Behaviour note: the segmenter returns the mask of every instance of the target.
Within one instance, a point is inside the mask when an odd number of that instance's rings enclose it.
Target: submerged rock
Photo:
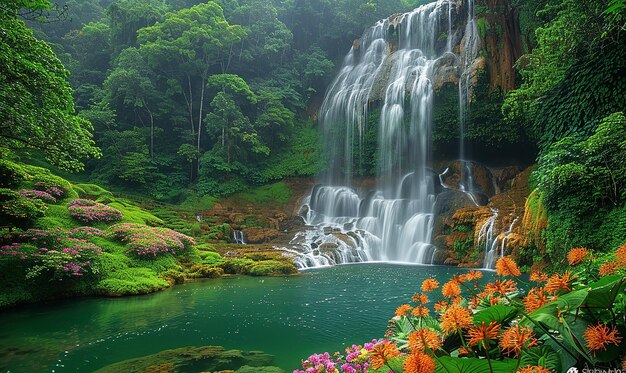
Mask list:
[[[161,351],[155,354],[123,361],[107,366],[96,371],[96,373],[130,373],[161,372],[165,373],[215,371],[234,371],[234,373],[284,373],[282,369],[272,366],[273,356],[259,351],[226,350],[220,346],[190,346],[181,348]]]

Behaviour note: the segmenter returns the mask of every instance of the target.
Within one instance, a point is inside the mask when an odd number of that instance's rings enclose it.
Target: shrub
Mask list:
[[[67,278],[77,278],[89,272],[93,262],[102,252],[101,248],[86,241],[72,238],[65,238],[65,234],[57,232],[48,232],[36,230],[30,230],[18,238],[27,242],[17,242],[0,247],[0,255],[13,261],[15,266],[24,268],[26,273],[26,280],[38,277],[45,277],[61,281]]]
[[[57,176],[41,174],[37,176],[37,180],[35,183],[35,189],[45,192],[53,196],[58,199],[65,197],[70,189],[70,184],[65,180]]]
[[[22,167],[12,162],[5,160],[0,160],[0,187],[5,188],[14,188],[18,187],[21,182],[26,176],[26,174]]]
[[[0,188],[0,226],[26,227],[32,224],[36,218],[44,216],[47,208],[44,202],[38,199],[28,199],[19,195],[19,193],[8,189]]]
[[[77,199],[69,202],[68,209],[72,217],[84,223],[103,222],[108,222],[120,220],[124,215],[118,210],[114,208],[91,200],[83,199]]]
[[[104,235],[104,231],[94,227],[85,226],[81,227],[78,227],[73,229],[69,231],[70,236],[74,238],[85,239],[95,236],[101,237]]]
[[[170,286],[168,282],[161,278],[157,277],[153,270],[145,268],[125,268],[112,273],[106,278],[100,281],[96,286],[96,291],[100,294],[110,296],[132,295],[145,294],[164,289]]]
[[[255,263],[254,261],[249,259],[228,258],[223,261],[216,266],[223,269],[224,273],[229,274],[249,274],[252,267]]]
[[[158,255],[168,253],[177,255],[190,249],[195,245],[195,240],[188,236],[166,228],[150,227],[142,225],[129,223],[112,225],[105,233],[105,237],[110,237],[127,244],[128,248],[127,252],[139,257],[155,257]]]
[[[224,270],[218,267],[214,267],[204,264],[196,264],[191,267],[189,271],[189,278],[218,278],[224,275]]]
[[[30,200],[35,199],[41,200],[42,201],[46,203],[56,203],[56,198],[46,192],[37,190],[20,190],[18,193],[23,197]]]
[[[258,262],[251,267],[248,273],[253,276],[283,275],[287,275],[297,273],[297,268],[292,264],[286,262],[271,260],[264,261]]]

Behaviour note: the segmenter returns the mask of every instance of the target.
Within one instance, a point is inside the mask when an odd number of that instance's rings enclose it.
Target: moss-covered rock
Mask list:
[[[211,372],[228,370],[243,373],[283,373],[281,369],[271,366],[273,357],[262,352],[256,351],[227,350],[219,346],[203,346],[199,347],[192,346],[169,350],[165,350],[155,354],[127,360],[107,366],[96,371],[96,373],[134,373],[157,372]]]

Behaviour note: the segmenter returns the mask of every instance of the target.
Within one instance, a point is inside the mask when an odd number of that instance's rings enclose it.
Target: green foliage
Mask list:
[[[222,261],[222,257],[219,253],[215,252],[207,251],[201,251],[200,254],[201,260],[201,264],[214,265]]]
[[[297,270],[293,264],[288,262],[271,260],[267,260],[259,262],[252,266],[249,270],[249,274],[253,276],[283,275],[296,274]]]
[[[0,188],[0,226],[17,227],[25,228],[33,225],[35,220],[36,219],[45,215],[48,206],[42,201],[38,199],[28,199],[22,196],[18,193],[8,189]]]
[[[3,125],[0,129],[0,146],[12,149],[37,149],[43,151],[48,161],[57,166],[70,170],[79,170],[83,168],[82,159],[99,156],[99,151],[92,139],[92,126],[87,120],[75,114],[71,88],[67,81],[68,73],[54,53],[46,43],[35,38],[32,33],[16,15],[5,11],[3,7],[0,11],[0,28],[5,30],[0,46],[0,101],[2,105],[0,112],[0,121]]]
[[[283,205],[287,203],[291,196],[291,192],[285,181],[254,188],[236,195],[234,197],[259,206],[278,205]]]
[[[602,119],[607,115],[616,111],[623,110],[626,99],[626,52],[621,45],[609,45],[590,52],[590,54],[579,59],[569,68],[562,81],[549,91],[538,107],[537,116],[533,125],[536,134],[540,134],[539,143],[545,148],[554,142],[566,136],[578,137],[591,135]]]
[[[106,278],[100,281],[95,285],[95,289],[98,294],[113,296],[132,295],[145,294],[169,287],[168,282],[163,279],[156,276],[155,272],[147,268],[127,268],[113,272]]]
[[[625,229],[625,223],[621,217],[626,203],[626,168],[623,161],[626,150],[626,117],[621,113],[615,113],[608,116],[601,121],[594,134],[585,140],[578,140],[572,137],[566,137],[552,145],[540,159],[537,174],[538,186],[548,213],[549,226],[546,233],[547,247],[556,262],[562,262],[564,250],[574,246],[583,246],[598,249],[607,249],[618,245]]]

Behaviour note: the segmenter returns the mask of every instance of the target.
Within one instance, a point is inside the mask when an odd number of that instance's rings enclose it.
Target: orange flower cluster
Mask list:
[[[494,295],[499,294],[503,296],[509,293],[516,291],[517,287],[516,283],[512,280],[497,280],[492,283],[489,283],[484,286],[484,290],[479,294],[482,298],[486,298],[489,295]]]
[[[622,338],[618,334],[618,330],[600,322],[598,325],[587,327],[584,333],[584,338],[587,346],[591,352],[595,354],[598,350],[605,350],[610,343],[618,346]]]
[[[550,369],[540,366],[532,366],[528,365],[518,370],[517,373],[550,373]]]
[[[423,352],[428,349],[434,351],[441,347],[441,341],[438,334],[426,328],[416,330],[409,335],[408,344],[410,348],[414,350],[418,350]]]
[[[427,307],[423,306],[418,306],[414,308],[411,313],[412,316],[421,317],[425,317],[429,315],[429,310]]]
[[[456,296],[460,296],[461,292],[460,284],[456,279],[452,279],[444,284],[442,287],[442,292],[443,296],[447,298],[451,298]]]
[[[555,293],[561,290],[570,291],[572,290],[571,283],[573,279],[572,272],[567,272],[561,275],[557,274],[552,275],[548,280],[545,286],[545,290],[549,293]]]
[[[615,256],[616,262],[619,267],[626,267],[626,243],[616,250]]]
[[[370,359],[372,368],[376,369],[380,368],[393,358],[401,354],[397,348],[396,344],[388,341],[383,342],[375,345],[373,349],[370,353]]]
[[[514,260],[507,256],[499,258],[495,265],[496,273],[500,276],[510,276],[515,277],[521,275],[521,272],[518,267]]]
[[[404,373],[433,373],[435,370],[435,362],[432,357],[418,350],[414,350],[411,354],[407,356],[403,363]]]
[[[442,312],[448,307],[449,303],[447,301],[443,301],[443,300],[435,303],[434,306],[435,311],[439,313]]]
[[[570,266],[575,266],[583,262],[586,258],[589,253],[589,252],[586,248],[582,247],[578,247],[570,250],[567,255],[568,262]]]
[[[530,280],[534,282],[540,283],[544,283],[547,282],[548,278],[548,277],[545,273],[538,271],[532,271],[530,275]]]
[[[483,276],[482,272],[476,270],[472,270],[468,272],[460,275],[456,278],[459,282],[463,283],[464,282],[469,282],[477,280],[483,277]]]
[[[410,305],[406,304],[402,304],[396,309],[395,314],[397,316],[405,316],[412,308]]]
[[[446,310],[440,317],[441,325],[444,332],[448,334],[459,331],[463,329],[469,328],[472,324],[472,312],[468,309],[460,306],[456,304],[454,304],[449,307]]]
[[[547,293],[544,288],[531,288],[526,296],[523,300],[524,305],[527,312],[531,313],[548,303],[557,299],[557,296],[552,296]]]
[[[419,304],[424,304],[428,303],[428,296],[425,294],[421,294],[417,293],[412,297],[412,301],[413,301]]]
[[[599,269],[599,275],[602,276],[606,276],[614,274],[618,267],[619,267],[617,262],[613,261],[611,262],[605,262]]]
[[[421,287],[422,292],[430,292],[438,288],[439,287],[439,283],[436,279],[432,278],[428,278],[422,282]]]
[[[485,322],[483,321],[480,326],[472,326],[468,331],[468,336],[470,339],[468,343],[471,346],[479,344],[485,349],[488,348],[488,343],[489,341],[497,339],[500,330],[500,326],[497,321],[492,321],[489,325],[485,325]]]
[[[501,339],[499,343],[504,353],[518,357],[524,348],[532,347],[537,345],[537,341],[534,337],[533,332],[531,329],[526,328],[516,325],[509,328],[503,332]]]

